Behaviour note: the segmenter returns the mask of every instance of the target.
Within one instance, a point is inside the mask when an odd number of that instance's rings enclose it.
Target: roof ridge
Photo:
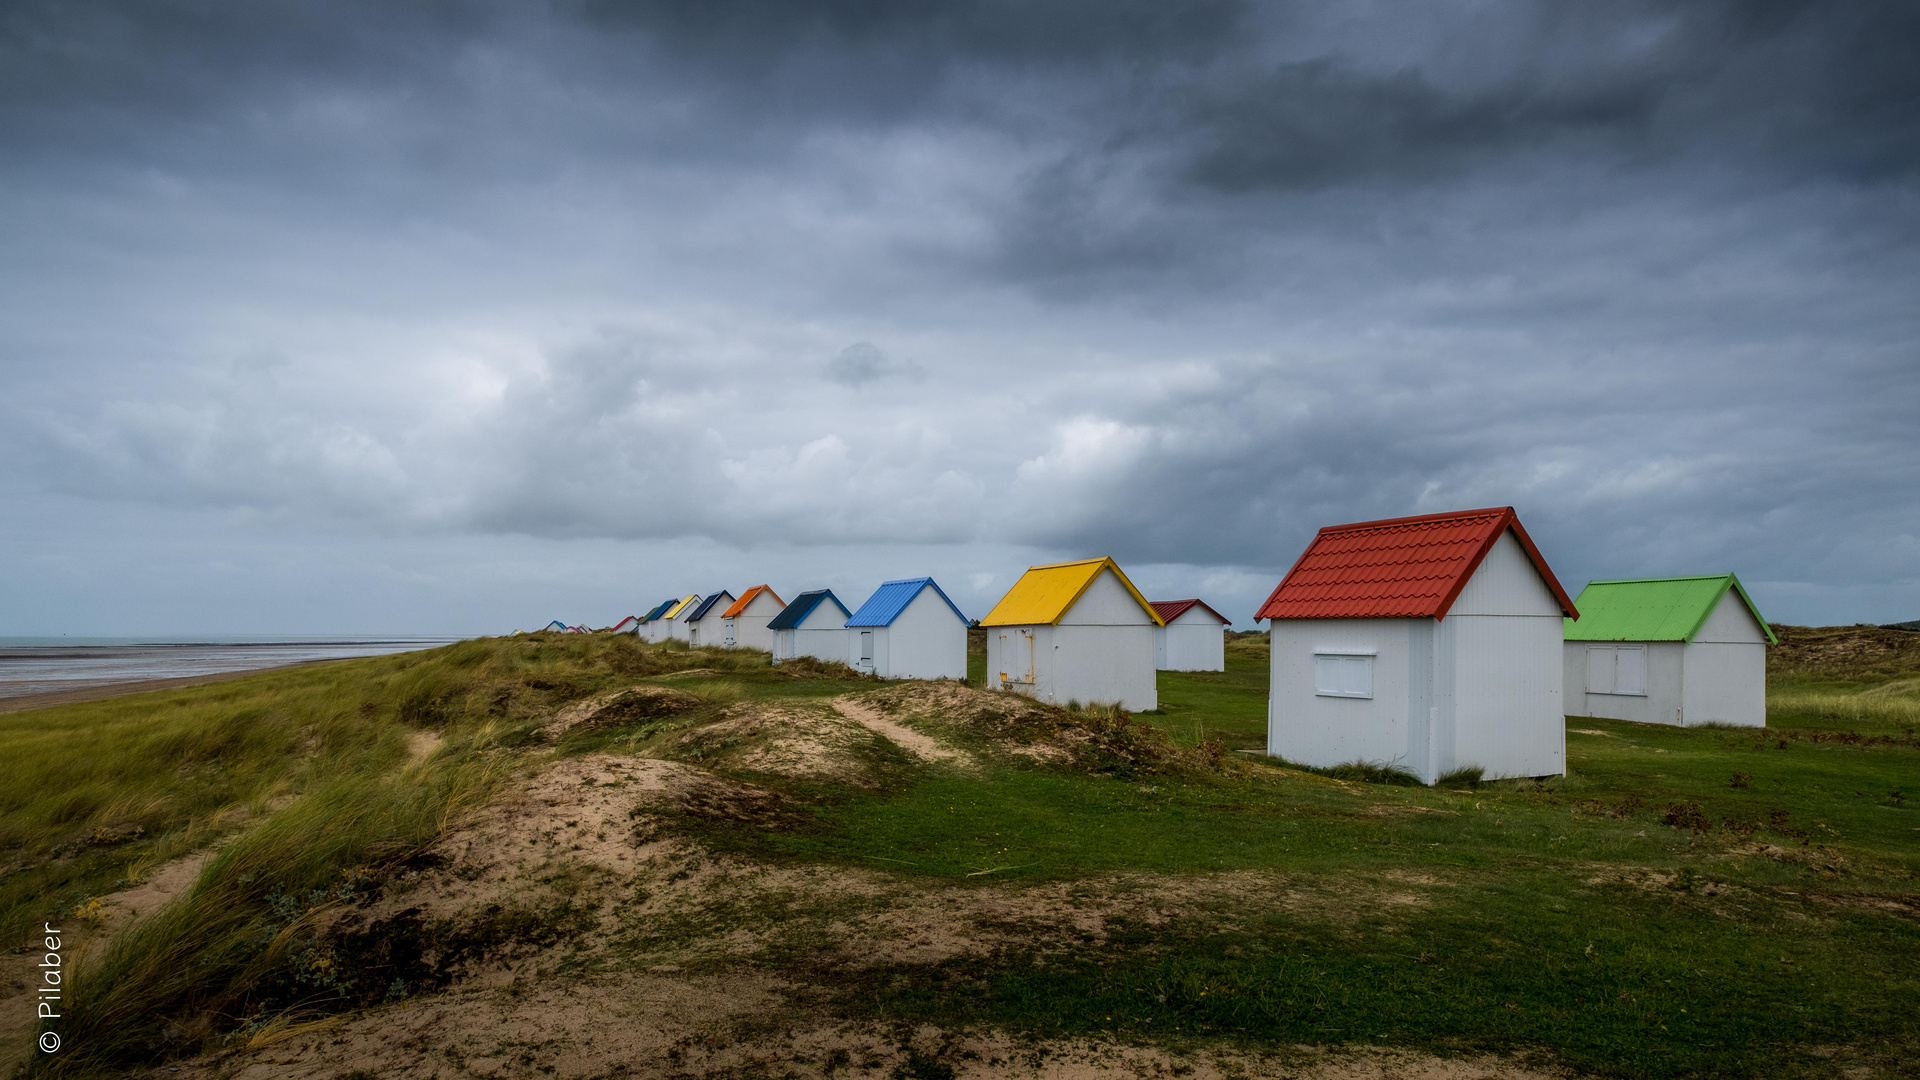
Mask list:
[[[1724,580],[1735,575],[1731,572],[1715,574],[1689,575],[1680,575],[1657,577],[1647,577],[1620,579],[1596,579],[1589,581],[1588,585],[1600,585],[1692,581]]]
[[[1377,528],[1398,527],[1426,523],[1437,523],[1447,521],[1461,521],[1484,517],[1495,517],[1514,510],[1508,506],[1382,519],[1322,527],[1319,532],[1325,534],[1333,534]]]
[[[1028,570],[1055,569],[1073,566],[1112,561],[1111,556],[1072,560],[1048,564],[1029,565]]]

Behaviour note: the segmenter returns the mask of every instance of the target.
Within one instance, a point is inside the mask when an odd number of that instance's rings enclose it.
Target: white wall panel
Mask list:
[[[1729,588],[1693,639],[1693,643],[1721,643],[1766,644],[1766,636],[1758,622],[1736,592]]]
[[[1562,617],[1563,613],[1556,599],[1512,532],[1508,529],[1494,544],[1445,616],[1451,618],[1457,615],[1517,615]]]
[[[1047,671],[1044,686],[1045,699],[1061,705],[1075,700],[1083,704],[1117,704],[1131,712],[1157,709],[1157,682],[1153,659],[1152,623],[1133,626],[1054,626],[1040,658]]]
[[[1553,775],[1565,772],[1564,660],[1563,625],[1556,609],[1554,616],[1450,616],[1441,623],[1451,627],[1455,657],[1454,730],[1453,758],[1456,767],[1479,765],[1488,777],[1523,777]]]
[[[966,625],[932,588],[923,588],[885,631],[885,660],[876,657],[876,670],[882,677],[924,679],[947,678],[964,679],[966,675]]]
[[[1342,619],[1338,620],[1273,620],[1271,624],[1271,677],[1268,753],[1300,764],[1323,767],[1359,761],[1410,768],[1408,715],[1410,619]],[[1372,699],[1322,697],[1315,692],[1315,653],[1335,651],[1375,653]]]
[[[785,607],[769,593],[763,591],[754,598],[733,621],[732,636],[736,647],[772,650],[774,632],[768,628],[768,623]]]
[[[1151,616],[1109,569],[1102,569],[1097,578],[1086,588],[1061,620],[1059,625],[1157,625]]]
[[[1685,677],[1683,700],[1684,720],[1687,725],[1715,723],[1764,728],[1766,719],[1765,645],[1760,643],[1696,642],[1684,647]]]
[[[1156,628],[1156,666],[1162,670],[1189,671],[1224,671],[1224,624],[1196,604],[1163,628]]]

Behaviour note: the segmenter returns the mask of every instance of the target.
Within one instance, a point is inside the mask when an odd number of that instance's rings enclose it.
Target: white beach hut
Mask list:
[[[1155,661],[1157,670],[1190,671],[1224,671],[1224,632],[1230,621],[1199,599],[1151,602],[1164,624],[1155,630]]]
[[[1687,726],[1712,723],[1764,728],[1766,717],[1766,648],[1778,640],[1734,574],[1707,576],[1589,582],[1577,601],[1582,619],[1565,624],[1564,693],[1568,715]]]
[[[649,610],[647,614],[641,617],[638,635],[643,640],[650,642],[662,640],[666,626],[661,618],[679,601],[670,599],[662,602]]]
[[[705,647],[709,648],[723,646],[726,637],[723,613],[736,599],[729,591],[724,589],[705,597],[694,606],[686,620],[689,644],[696,648]]]
[[[846,622],[850,614],[829,589],[802,592],[768,623],[773,636],[772,656],[775,663],[799,656],[810,656],[844,663],[848,660]]]
[[[725,644],[729,647],[741,647],[773,651],[775,633],[770,627],[771,621],[785,609],[786,605],[769,585],[763,584],[748,589],[740,598],[725,609]]]
[[[930,577],[884,582],[846,622],[849,663],[858,669],[888,679],[965,679],[968,620]]]
[[[1322,528],[1255,617],[1271,620],[1271,688],[1267,752],[1310,767],[1365,762],[1403,768],[1429,783],[1456,770],[1478,766],[1488,778],[1546,776],[1565,772],[1565,724],[1562,695],[1562,623],[1579,615],[1510,507],[1385,520]]]
[[[1110,557],[1030,567],[980,623],[987,629],[987,685],[1054,703],[1116,704],[1133,712],[1158,708],[1154,649],[1155,631],[1163,625],[1160,617]]]
[[[660,640],[689,640],[689,619],[702,598],[697,594],[690,594],[669,607],[661,617]]]

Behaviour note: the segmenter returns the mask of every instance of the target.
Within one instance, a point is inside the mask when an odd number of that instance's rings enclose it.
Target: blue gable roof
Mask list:
[[[931,588],[963,624],[969,621],[931,577],[884,582],[847,622],[847,626],[889,626],[924,589]]]
[[[725,590],[721,590],[705,598],[695,609],[688,619],[689,622],[697,621],[705,617],[712,608],[724,597],[731,603],[733,599],[730,593]]]
[[[769,630],[795,629],[823,601],[831,602],[838,609],[843,620],[848,614],[847,609],[828,589],[799,593],[789,605],[768,622]]]
[[[657,619],[677,601],[677,598],[665,601],[649,611],[641,620],[643,623],[653,621]]]

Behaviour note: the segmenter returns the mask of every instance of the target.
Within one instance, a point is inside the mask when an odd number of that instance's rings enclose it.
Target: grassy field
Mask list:
[[[67,1036],[87,1053],[62,1059],[69,1075],[104,1074],[208,1046],[282,984],[301,920],[422,847],[511,771],[534,762],[606,754],[669,758],[778,794],[783,820],[689,816],[671,826],[709,851],[756,866],[854,868],[946,896],[1080,888],[1123,900],[1145,882],[1282,880],[1286,895],[1234,894],[1161,916],[1115,917],[1097,943],[916,962],[828,965],[817,946],[791,946],[724,962],[779,973],[841,1015],[1178,1046],[1393,1045],[1438,1054],[1529,1052],[1586,1073],[1618,1077],[1920,1075],[1920,744],[1914,737],[1920,633],[1786,628],[1771,671],[1769,730],[1679,729],[1583,719],[1569,722],[1568,777],[1447,789],[1354,783],[1269,765],[1230,750],[1263,748],[1267,668],[1259,635],[1234,642],[1226,673],[1162,673],[1160,710],[1134,718],[1047,713],[1093,749],[1059,761],[994,753],[987,731],[908,711],[900,719],[980,763],[967,769],[919,761],[881,738],[856,748],[867,765],[860,783],[791,778],[755,764],[725,740],[687,741],[749,702],[799,709],[888,690],[848,672],[771,670],[763,653],[700,653],[612,638],[527,636],[267,675],[186,690],[0,717],[0,916],[9,933],[71,913],[173,854],[231,837],[183,904],[126,932],[79,988],[92,1004]],[[639,715],[541,744],[535,735],[561,705],[639,681],[675,687],[688,703],[671,720]],[[843,914],[786,903],[755,917],[830,925]]]

